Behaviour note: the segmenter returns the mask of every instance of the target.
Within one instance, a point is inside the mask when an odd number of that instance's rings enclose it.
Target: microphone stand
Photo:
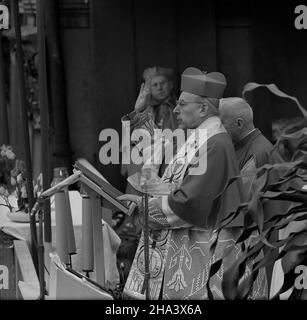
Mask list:
[[[149,195],[155,196],[162,195],[168,195],[173,189],[167,184],[163,182],[156,182],[152,183],[150,178],[151,174],[150,169],[145,168],[148,169],[141,173],[136,173],[128,178],[128,182],[137,190],[142,193],[142,203],[144,218],[144,225],[143,229],[144,241],[144,285],[145,299],[150,301],[150,275],[149,238]]]
[[[142,198],[144,206],[144,270],[145,274],[144,278],[145,294],[146,300],[150,300],[150,284],[149,255],[149,220],[148,203],[148,199],[149,197],[147,191],[147,187],[146,183],[145,183],[142,188],[143,190],[143,194]]]
[[[45,289],[44,268],[44,252],[43,231],[43,212],[42,208],[44,203],[44,199],[39,197],[33,207],[31,211],[30,216],[32,219],[36,219],[36,213],[38,212],[39,221],[38,238],[37,246],[38,258],[38,272],[40,287],[40,295],[39,299],[41,300],[45,300]]]
[[[41,209],[38,214],[39,218],[38,240],[38,266],[39,272],[40,292],[40,300],[45,300],[45,288],[44,269],[44,265],[45,267],[44,260],[44,251],[43,232],[43,212]]]

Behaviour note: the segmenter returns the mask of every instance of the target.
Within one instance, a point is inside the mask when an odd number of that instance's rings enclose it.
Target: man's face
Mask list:
[[[150,87],[152,96],[157,100],[163,100],[167,98],[170,94],[171,90],[171,83],[165,76],[161,75],[160,75],[152,78],[150,82]]]
[[[179,128],[184,129],[192,129],[197,128],[202,121],[201,114],[201,105],[203,104],[203,100],[199,97],[195,95],[184,92],[182,92],[180,96],[176,106],[173,112],[176,114],[178,125]]]

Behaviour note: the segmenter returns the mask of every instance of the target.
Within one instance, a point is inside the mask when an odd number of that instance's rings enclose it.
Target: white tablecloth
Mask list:
[[[71,206],[72,218],[74,228],[74,232],[76,244],[77,254],[72,255],[72,265],[75,270],[82,271],[82,204],[82,199],[78,191],[69,191],[70,202]],[[30,245],[31,238],[30,227],[30,223],[20,223],[11,221],[7,216],[8,208],[0,206],[0,229],[6,233],[12,235],[21,240],[26,240]],[[52,235],[52,251],[55,251],[56,238],[55,225],[55,214],[53,200],[53,196],[51,199],[51,213]],[[102,214],[103,220],[109,222],[111,218],[111,211],[102,207]],[[38,222],[37,224],[37,231],[38,229]]]
[[[76,245],[77,250],[77,254],[72,256],[72,261],[74,269],[81,271],[82,265],[81,257],[82,241],[82,208],[81,197],[78,191],[69,191],[70,202],[71,206],[72,216]],[[11,235],[21,240],[26,240],[30,245],[31,238],[30,227],[30,223],[20,223],[11,221],[7,216],[8,208],[0,206],[0,229],[4,232]],[[55,226],[55,214],[53,202],[53,196],[51,199],[51,212],[52,234],[52,241],[53,251],[55,248],[56,239]],[[38,229],[38,222],[37,224],[37,231]],[[14,203],[14,201],[11,202]]]
[[[103,237],[104,259],[104,266],[105,278],[108,284],[119,283],[119,277],[116,265],[116,252],[120,243],[120,239],[112,228],[106,222],[110,223],[112,212],[108,209],[102,207],[102,227]],[[77,253],[72,256],[72,268],[82,273],[82,199],[78,191],[69,191],[69,196],[70,200],[76,248]],[[6,233],[12,235],[21,240],[26,240],[30,245],[31,238],[30,227],[30,223],[20,223],[11,221],[7,216],[8,210],[6,207],[0,206],[0,229]],[[51,199],[51,212],[52,234],[52,247],[50,251],[56,252],[55,212],[53,202],[53,196]],[[95,270],[90,274],[90,278],[96,280],[96,273]],[[46,273],[47,287],[48,287],[49,276]],[[46,268],[49,270],[47,261],[45,255],[45,260]],[[45,243],[45,253],[48,247]],[[38,229],[38,222],[37,224],[37,231]]]

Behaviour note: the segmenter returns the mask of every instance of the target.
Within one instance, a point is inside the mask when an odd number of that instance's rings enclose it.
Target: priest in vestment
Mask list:
[[[173,111],[176,104],[176,98],[173,92],[172,69],[156,66],[155,66],[144,69],[143,75],[144,83],[142,83],[138,97],[135,103],[135,110],[123,117],[123,120],[127,120],[130,121],[130,129],[133,139],[131,139],[132,147],[137,139],[137,138],[133,131],[138,126],[139,122],[146,123],[143,118],[149,115],[152,121],[149,125],[163,130],[166,129],[175,130],[178,125]],[[122,164],[121,169],[121,174],[124,176],[129,176],[141,169],[141,166],[133,163],[126,165]],[[127,193],[135,193],[135,191],[128,183],[126,190]],[[160,170],[165,170],[164,165]],[[127,151],[123,150],[121,151],[125,152]]]
[[[182,73],[181,94],[174,111],[180,128],[188,132],[187,140],[177,152],[168,165],[162,177],[162,182],[173,186],[171,194],[151,197],[149,201],[149,217],[150,237],[149,241],[150,273],[150,299],[208,299],[208,294],[206,286],[211,264],[223,256],[226,249],[231,248],[231,252],[224,260],[218,272],[210,280],[210,288],[215,299],[224,299],[221,284],[224,272],[240,255],[241,247],[234,243],[242,231],[239,227],[243,226],[243,219],[241,215],[217,235],[216,231],[224,217],[236,209],[245,199],[242,183],[239,179],[228,187],[219,200],[215,201],[218,195],[222,193],[229,179],[239,174],[239,170],[234,149],[230,137],[223,126],[219,117],[218,106],[226,85],[226,78],[219,72],[205,73],[195,68],[188,68]],[[126,297],[144,299],[145,295],[144,276],[144,240],[142,235],[124,291]],[[264,271],[260,273],[249,298],[258,299],[266,298],[266,279]],[[143,208],[140,197],[133,195],[123,195],[120,200],[136,201],[139,209],[136,218],[143,224]],[[216,247],[212,255],[209,248],[218,236],[218,241]]]
[[[282,163],[283,159],[273,146],[254,125],[253,120],[253,111],[249,104],[244,99],[237,97],[225,98],[221,100],[219,109],[221,119],[226,129],[230,135],[233,141],[239,165],[243,178],[245,189],[249,194],[253,194],[253,182],[256,175],[245,175],[250,171],[252,171],[266,164]],[[266,201],[263,206],[266,220],[270,218],[274,215],[286,212],[290,203],[283,201]],[[277,182],[284,173],[281,170],[269,171],[268,183]],[[273,269],[273,265],[267,267],[267,273],[268,285],[270,288]],[[276,232],[271,234],[271,241],[279,240]],[[272,287],[276,286],[274,283],[277,277],[274,275]],[[271,291],[276,292],[275,287]]]
[[[253,111],[249,104],[244,99],[237,97],[230,97],[221,99],[219,110],[221,119],[223,124],[233,141],[239,165],[239,169],[242,170],[248,163],[252,161],[255,167],[258,168],[267,163],[269,163],[269,159],[273,146],[269,140],[264,136],[258,128],[255,128],[253,121]]]

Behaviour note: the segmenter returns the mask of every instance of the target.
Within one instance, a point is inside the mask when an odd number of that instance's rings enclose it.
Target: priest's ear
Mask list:
[[[200,106],[200,115],[201,117],[205,117],[208,113],[208,109],[209,107],[206,103],[202,103]]]
[[[236,126],[240,129],[242,129],[244,126],[244,119],[242,118],[237,118],[236,121]]]

